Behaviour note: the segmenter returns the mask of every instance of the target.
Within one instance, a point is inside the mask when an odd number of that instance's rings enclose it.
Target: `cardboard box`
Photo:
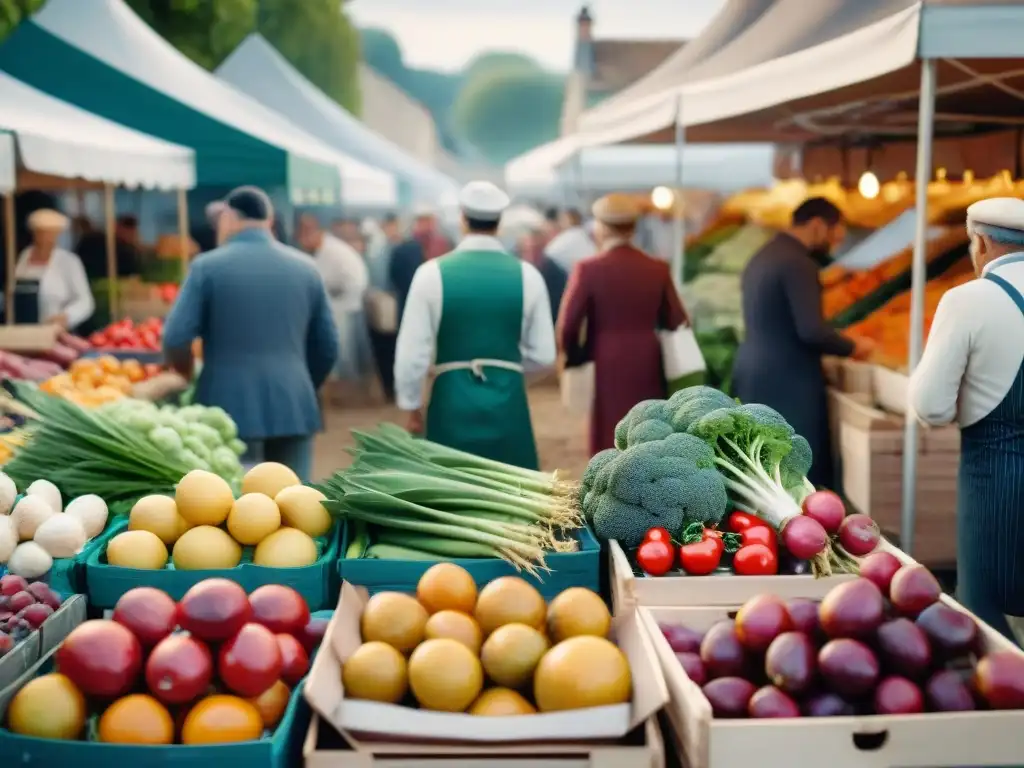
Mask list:
[[[905,716],[872,716],[770,720],[715,720],[709,703],[700,689],[686,675],[660,631],[659,622],[684,624],[702,630],[730,616],[729,608],[641,608],[640,613],[658,654],[671,696],[666,712],[670,730],[666,735],[669,744],[674,744],[689,768],[740,768],[756,764],[760,768],[786,768],[802,762],[800,755],[827,756],[828,768],[891,768],[895,766],[951,766],[1012,765],[1021,763],[1020,731],[1024,726],[1024,711],[982,711],[958,713],[934,713]],[[987,651],[1006,650],[1021,653],[1020,649],[979,621]],[[942,601],[961,610],[965,610],[946,596]]]
[[[0,349],[16,353],[38,353],[50,351],[55,346],[60,328],[56,325],[50,324],[15,324],[6,325],[0,324]]]
[[[784,597],[822,597],[837,584],[856,577],[848,574],[841,574],[826,578],[816,578],[811,575],[741,576],[730,573],[717,573],[707,576],[669,575],[658,577],[636,576],[626,553],[616,541],[610,541],[609,548],[612,599],[615,616],[635,609],[640,606],[726,606],[740,604],[755,595],[767,592]]]
[[[832,390],[830,397],[838,423],[839,451],[842,461],[842,484],[844,495],[856,511],[870,515],[887,536],[899,536],[902,506],[904,417],[883,410],[864,401],[863,396],[846,394]],[[917,465],[917,512],[913,546],[915,558],[932,567],[944,567],[956,562],[956,508],[960,434],[955,426],[932,429],[921,427]]]
[[[527,716],[485,717],[428,711],[404,706],[346,699],[341,679],[342,663],[361,645],[360,618],[368,598],[366,591],[345,582],[340,600],[304,688],[304,695],[314,711],[338,730],[349,732],[361,738],[369,735],[418,741],[473,742],[481,743],[514,742],[584,741],[619,738],[643,724],[662,708],[667,700],[667,692],[649,640],[634,612],[615,618],[612,630],[616,642],[629,660],[633,680],[633,700],[628,704]]]
[[[350,734],[338,732],[314,714],[302,751],[306,768],[493,768],[499,761],[502,768],[665,768],[665,759],[663,737],[656,718],[652,717],[619,742],[586,744],[560,743],[537,744],[521,743],[474,745],[436,744],[415,744],[388,742],[365,742],[354,739]]]

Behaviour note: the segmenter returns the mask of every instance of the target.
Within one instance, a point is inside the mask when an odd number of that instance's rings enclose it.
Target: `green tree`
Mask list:
[[[256,21],[257,0],[127,0],[129,6],[150,26],[182,53],[198,64],[209,70],[216,68],[253,29]]]
[[[29,17],[43,5],[46,0],[0,0],[0,40],[4,39],[20,22]]]
[[[506,72],[521,71],[533,73],[542,72],[543,70],[539,63],[531,57],[520,53],[499,51],[480,54],[469,62],[462,71],[463,82],[469,82],[493,72]]]
[[[364,28],[359,31],[361,48],[363,60],[376,71],[401,87],[405,87],[409,71],[405,64],[402,50],[398,42],[391,33],[383,29],[375,28]]]
[[[511,70],[489,70],[465,83],[454,105],[452,118],[455,130],[492,162],[503,163],[537,145],[555,139],[559,134],[565,79],[539,69],[532,70],[514,66]]]
[[[359,114],[361,106],[358,81],[358,67],[360,59],[359,33],[350,23],[338,0],[259,0],[258,29],[263,36],[310,81],[354,114]]]

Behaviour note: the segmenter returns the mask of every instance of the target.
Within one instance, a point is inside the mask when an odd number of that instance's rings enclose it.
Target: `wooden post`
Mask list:
[[[15,323],[14,310],[14,292],[16,280],[15,276],[17,256],[16,252],[17,246],[15,226],[15,194],[12,190],[4,196],[5,248],[6,271],[7,275],[5,290],[6,325],[11,325]]]
[[[182,280],[184,280],[188,272],[190,243],[188,211],[187,206],[187,191],[183,188],[178,190],[177,194],[178,224],[180,243],[180,252],[182,268]]]
[[[109,288],[109,309],[111,322],[118,320],[118,297],[116,243],[116,222],[114,192],[114,186],[108,183],[104,187],[104,206],[107,262],[107,268]]]

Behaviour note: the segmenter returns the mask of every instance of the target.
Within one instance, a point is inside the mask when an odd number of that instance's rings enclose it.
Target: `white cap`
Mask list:
[[[642,215],[640,207],[633,196],[620,193],[611,193],[597,200],[592,207],[592,213],[597,220],[607,225],[614,226],[627,226],[635,223]]]
[[[973,224],[981,224],[1024,232],[1024,200],[1007,197],[998,197],[982,200],[971,205],[967,209],[967,222],[969,227]]]
[[[503,213],[509,206],[511,201],[508,195],[494,184],[486,181],[472,181],[465,185],[459,195],[459,204],[462,211],[468,218],[484,221],[498,221]]]
[[[69,226],[69,218],[56,210],[46,208],[37,210],[30,214],[27,221],[28,226],[30,230],[59,231],[63,231]]]
[[[432,217],[436,216],[437,210],[432,204],[421,202],[413,205],[413,214],[414,218]]]

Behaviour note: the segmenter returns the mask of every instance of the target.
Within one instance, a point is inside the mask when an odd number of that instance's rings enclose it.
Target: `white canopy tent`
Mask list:
[[[121,0],[51,0],[24,25],[31,29],[15,31],[3,47],[9,69],[27,81],[36,82],[30,67],[23,74],[14,66],[31,52],[33,46],[48,46],[54,55],[61,53],[54,44],[55,39],[138,83],[177,102],[183,108],[205,116],[227,127],[284,151],[289,157],[337,171],[345,203],[360,205],[393,205],[397,198],[396,184],[392,176],[335,150],[275,112],[219,79],[189,60],[149,27]],[[309,188],[303,192],[317,193],[316,200],[293,200],[297,203],[331,203],[323,199],[324,191]],[[54,73],[39,71],[38,78],[50,80]],[[203,153],[210,148],[207,144],[198,154],[201,167]],[[204,172],[200,166],[199,179],[203,182]],[[110,78],[111,88],[117,82]]]
[[[649,97],[637,107],[638,119],[580,140],[580,144],[598,144],[626,140],[659,140],[667,133],[674,133],[680,146],[687,141],[764,140],[802,143],[832,139],[881,141],[917,137],[916,212],[912,281],[909,369],[915,368],[922,351],[928,217],[928,183],[933,174],[933,136],[959,136],[974,130],[1020,125],[1024,86],[1024,6],[1021,0],[819,0],[812,5],[802,0],[777,0],[762,17],[718,56],[727,56],[730,48],[763,45],[757,62],[694,82],[685,82]],[[905,430],[901,546],[912,554],[916,509],[917,422],[909,418]],[[666,122],[657,104],[676,103],[675,117]]]
[[[77,179],[120,186],[171,190],[192,188],[196,182],[193,150],[151,137],[96,116],[35,89],[0,71],[0,130],[9,132],[0,143],[0,160],[0,193],[6,193],[16,188],[19,171],[65,179]]]
[[[505,171],[506,187],[513,196],[530,197],[552,201],[568,190],[584,190],[594,192],[647,190],[659,186],[672,186],[675,182],[676,148],[670,145],[630,145],[583,148],[577,153],[574,141],[562,139],[536,149],[510,162]],[[687,148],[683,156],[683,177],[688,188],[727,193],[747,188],[769,186],[772,181],[773,148],[768,145],[704,145]]]
[[[260,34],[252,34],[236,48],[215,72],[217,77],[291,120],[306,131],[340,152],[348,153],[404,181],[411,187],[413,202],[436,201],[440,198],[454,198],[457,193],[456,183],[444,174],[424,164],[369,128],[314,85],[300,73]]]

